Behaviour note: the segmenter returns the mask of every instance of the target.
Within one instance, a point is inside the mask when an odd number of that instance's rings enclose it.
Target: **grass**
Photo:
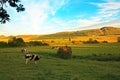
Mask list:
[[[120,44],[116,43],[118,44],[89,44],[88,46],[88,44],[77,46],[72,46],[73,56],[71,59],[62,59],[57,57],[56,55],[57,49],[51,49],[51,47],[50,46],[44,47],[43,46],[39,47],[27,47],[27,48],[30,52],[38,55],[42,57],[40,61],[36,64],[33,63],[35,62],[29,62],[26,66],[24,59],[24,54],[23,54],[20,52],[21,48],[0,48],[0,79],[3,80],[120,80],[120,51],[119,53],[120,48]]]

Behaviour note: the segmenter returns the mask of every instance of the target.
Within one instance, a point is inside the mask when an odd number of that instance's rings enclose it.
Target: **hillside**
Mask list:
[[[87,36],[84,32],[78,31],[74,32],[61,32],[53,34],[45,35],[37,37],[43,39],[47,39],[54,38],[52,39],[57,38],[66,38],[74,36]]]
[[[0,41],[7,41],[8,39],[9,38],[3,35],[0,35]]]
[[[26,41],[30,41],[28,40],[35,38],[37,38],[41,35],[19,35],[15,37],[20,38],[22,38]]]
[[[99,29],[95,29],[85,30],[78,31],[64,32],[59,32],[54,34],[42,35],[19,35],[15,37],[21,37],[22,38],[26,41],[35,40],[41,40],[45,39],[43,40],[48,39],[60,39],[60,38],[64,39],[68,38],[67,39],[70,37],[83,37],[84,36],[85,37],[94,36],[92,35],[97,36],[111,36],[109,35],[115,36],[119,36],[120,34],[120,28],[114,27],[109,27],[111,26],[107,27],[103,27]],[[10,36],[6,36],[2,35],[0,37],[0,41],[7,41]]]
[[[85,30],[80,31],[66,32],[61,32],[53,34],[46,35],[42,36],[40,36],[36,39],[42,38],[41,39],[45,38],[43,39],[56,38],[66,38],[70,37],[83,36],[91,36],[95,35],[98,36],[102,36],[115,35],[120,35],[120,28],[114,27],[103,27],[99,29],[95,29]]]
[[[105,35],[120,35],[120,28],[110,27],[104,27],[100,29],[104,34]]]

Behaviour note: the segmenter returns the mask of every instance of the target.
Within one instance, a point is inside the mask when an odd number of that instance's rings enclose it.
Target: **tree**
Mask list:
[[[46,43],[44,43],[40,41],[30,41],[26,43],[28,44],[26,45],[31,46],[48,46],[48,44]]]
[[[8,47],[8,46],[7,42],[1,41],[0,42],[0,47]]]
[[[8,45],[11,47],[14,47],[25,46],[25,43],[23,39],[21,38],[12,37],[12,39],[11,37],[8,41]]]
[[[25,43],[23,39],[21,38],[17,38],[16,41],[17,46],[25,46]]]
[[[8,45],[14,47],[16,46],[16,41],[15,43],[16,37],[10,37],[8,41]]]
[[[88,39],[90,40],[83,42],[87,44],[87,43],[90,44],[88,43],[93,44],[100,43],[98,41],[91,38]]]
[[[120,42],[120,37],[118,37],[118,42]]]
[[[6,4],[7,2],[11,8],[12,7],[16,8],[17,12],[20,12],[25,10],[25,9],[22,4],[19,4],[17,3],[21,1],[19,0],[0,0],[0,20],[1,24],[7,23],[5,22],[10,20],[10,15],[8,14],[6,8],[5,10]]]

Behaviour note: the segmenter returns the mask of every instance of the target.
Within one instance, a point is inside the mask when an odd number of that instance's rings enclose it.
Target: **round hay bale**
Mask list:
[[[58,52],[57,50],[57,54],[59,57],[67,59],[67,58],[71,58],[72,54],[72,52],[71,47],[65,46],[63,47],[59,47]]]

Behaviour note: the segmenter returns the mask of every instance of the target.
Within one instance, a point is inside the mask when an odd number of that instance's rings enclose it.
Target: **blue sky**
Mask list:
[[[65,31],[72,31],[83,30],[87,29],[100,28],[106,26],[111,26],[120,27],[120,0],[21,0],[21,2],[24,6],[26,10],[23,12],[17,13],[15,9],[9,7],[5,7],[10,15],[11,20],[5,24],[0,24],[0,35],[7,35],[7,36],[11,35],[15,35],[32,34],[48,34]]]

